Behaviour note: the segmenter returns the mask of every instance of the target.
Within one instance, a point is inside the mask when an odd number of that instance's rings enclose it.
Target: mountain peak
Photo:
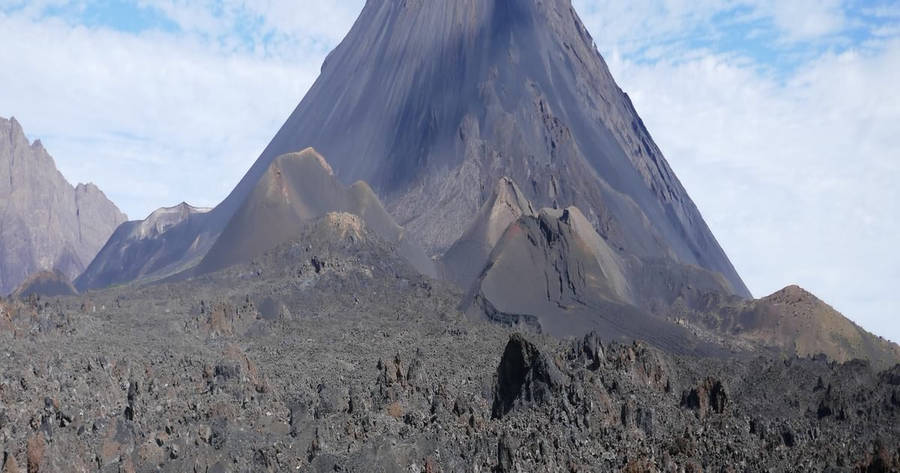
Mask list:
[[[102,192],[97,185],[91,182],[86,183],[77,183],[75,187],[76,193],[93,193]]]
[[[367,2],[352,29],[327,58],[322,73],[268,146],[227,198],[195,230],[166,241],[166,261],[199,261],[248,202],[262,203],[260,189],[266,189],[267,203],[304,215],[320,215],[294,203],[303,202],[311,208],[332,210],[319,195],[330,195],[324,179],[294,173],[305,185],[288,185],[289,168],[305,168],[317,176],[330,176],[342,183],[365,181],[384,203],[384,212],[403,224],[404,233],[423,244],[430,257],[450,262],[452,253],[472,254],[468,261],[484,261],[510,222],[544,207],[581,209],[584,223],[623,259],[652,262],[669,268],[665,277],[646,274],[646,285],[661,289],[692,267],[722,275],[729,283],[711,290],[751,296],[622,90],[618,87],[569,0],[374,0]],[[123,272],[114,268],[121,249],[112,245],[108,253],[110,268],[121,273],[145,275],[153,260],[133,262],[134,269]],[[466,263],[461,281],[477,277],[482,268]],[[328,167],[319,156],[329,156]],[[496,197],[485,192],[497,188]]]
[[[125,216],[100,192],[85,193],[86,186],[73,187],[57,169],[53,159],[38,139],[30,143],[21,125],[14,116],[7,120],[0,118],[0,194],[0,202],[4,202],[0,217],[0,294],[9,292],[31,275],[43,270],[58,270],[68,279],[78,275],[97,253],[115,229],[125,221]]]
[[[774,347],[799,356],[812,356],[822,353],[839,362],[845,362],[857,358],[868,359],[881,370],[900,362],[900,346],[874,336],[854,323],[828,304],[810,292],[796,285],[790,285],[770,295],[757,300],[726,304],[720,309],[716,324],[722,331],[767,346]]]
[[[145,219],[141,221],[137,229],[137,237],[141,239],[145,239],[165,233],[169,229],[178,225],[195,215],[208,213],[210,209],[192,206],[184,201],[171,207],[163,207],[155,210]]]
[[[281,155],[275,159],[241,207],[231,219],[196,269],[195,274],[209,273],[239,263],[245,262],[294,238],[313,223],[324,218],[326,223],[333,223],[344,230],[353,231],[353,219],[342,215],[346,213],[355,215],[376,235],[386,241],[398,245],[398,251],[414,265],[431,262],[420,258],[403,234],[402,228],[396,224],[367,185],[358,183],[346,188],[333,174],[331,167],[324,157],[311,148],[306,148],[302,151]],[[417,269],[431,273],[435,271],[420,265]]]
[[[312,147],[308,147],[298,152],[290,153],[285,153],[277,158],[277,162],[282,162],[290,160],[296,161],[302,163],[308,163],[317,166],[330,175],[334,175],[334,172],[327,160]]]
[[[7,119],[0,117],[0,130],[5,131],[6,139],[11,145],[23,145],[28,146],[29,144],[23,128],[14,116]]]
[[[489,197],[482,205],[478,213],[460,237],[442,258],[444,265],[445,276],[465,288],[476,278],[486,262],[492,250],[510,225],[524,215],[531,216],[535,215],[535,211],[531,203],[520,189],[513,179],[503,175],[497,180]]]
[[[435,256],[443,255],[460,237],[484,205],[484,192],[505,177],[521,185],[518,193],[538,208],[577,206],[610,246],[640,257],[664,258],[722,273],[739,295],[750,295],[646,129],[626,95],[618,87],[569,0],[459,0],[455,1],[369,0],[349,33],[327,59],[327,67],[246,176],[218,209],[224,215],[237,209],[275,157],[308,145],[328,156],[336,176],[344,182],[367,181],[382,197],[388,210]]]

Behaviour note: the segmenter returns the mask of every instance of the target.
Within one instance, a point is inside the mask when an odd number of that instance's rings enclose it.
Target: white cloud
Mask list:
[[[840,32],[846,27],[846,20],[841,0],[771,0],[763,4],[764,10],[772,16],[775,24],[779,29],[787,34],[788,38],[794,40],[815,38]]]
[[[637,0],[624,2],[613,0],[573,0],[574,5],[594,37],[600,50],[606,52],[618,51],[625,55],[639,55],[643,60],[674,59],[704,42],[714,45],[735,28],[747,28],[739,31],[762,42],[760,36],[766,35],[775,37],[770,47],[785,46],[827,38],[834,39],[846,30],[850,22],[841,0]],[[885,14],[881,9],[876,11]]]
[[[287,59],[313,50],[326,53],[341,40],[363,6],[363,0],[347,0],[339,2],[328,2],[316,0],[138,0],[141,6],[158,9],[177,24],[185,32],[216,40],[228,48],[244,49],[249,39],[255,46],[255,53]]]

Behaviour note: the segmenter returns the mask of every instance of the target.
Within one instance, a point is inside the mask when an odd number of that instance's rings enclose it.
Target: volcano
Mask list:
[[[636,259],[669,268],[668,277],[677,277],[678,268],[698,268],[720,276],[721,292],[750,298],[749,292],[641,121],[627,95],[618,87],[569,0],[461,0],[447,1],[369,0],[346,38],[325,60],[319,78],[233,191],[214,209],[158,235],[112,239],[76,283],[81,290],[186,270],[198,264],[244,205],[277,156],[312,147],[327,157],[336,177],[343,182],[367,181],[400,226],[434,258],[440,257],[460,239],[492,196],[497,182],[507,176],[534,208],[577,208],[619,259]],[[121,260],[121,254],[143,254],[132,246],[154,248],[154,258]],[[471,280],[476,275],[469,268],[461,278]]]

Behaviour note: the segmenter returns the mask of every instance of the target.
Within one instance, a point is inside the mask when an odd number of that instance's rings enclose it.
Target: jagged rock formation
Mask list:
[[[77,295],[78,292],[67,277],[58,271],[41,271],[30,276],[12,293],[12,297],[19,298],[26,298],[33,295],[49,297]]]
[[[745,297],[750,295],[634,111],[627,96],[617,86],[568,0],[536,1],[457,0],[444,2],[369,1],[347,37],[327,58],[320,77],[253,166],[225,200],[196,224],[177,226],[159,238],[166,251],[154,259],[118,260],[116,255],[141,253],[127,249],[133,241],[115,241],[100,267],[92,268],[83,279],[90,288],[124,282],[196,264],[249,196],[276,157],[312,146],[328,157],[337,177],[345,183],[361,180],[370,183],[399,223],[435,257],[455,243],[491,196],[490,190],[503,175],[521,184],[520,192],[538,207],[578,207],[614,251],[675,269],[691,265],[724,275],[728,291]],[[472,277],[470,267],[461,273],[464,280]]]
[[[82,272],[116,227],[127,219],[94,184],[79,184],[75,187],[71,186],[56,168],[54,161],[38,139],[31,144],[17,120],[0,118],[0,294],[7,294],[31,275],[40,271],[58,271],[68,280]]]
[[[244,262],[296,237],[310,222],[330,212],[345,212],[359,216],[375,234],[398,247],[398,252],[409,260],[423,274],[435,276],[433,262],[421,250],[404,237],[403,229],[395,223],[366,183],[359,181],[347,189],[338,181],[326,160],[313,149],[309,148],[297,153],[285,154],[276,159],[258,182],[256,187],[228,224],[194,272],[198,274],[212,272],[239,263]]]
[[[135,227],[134,236],[140,239],[145,239],[157,237],[163,235],[170,229],[174,227],[196,215],[205,214],[212,209],[200,207],[194,207],[184,201],[174,206],[160,208],[154,211],[145,219],[139,222]]]
[[[200,232],[209,209],[195,207],[183,202],[175,206],[157,209],[144,220],[127,222],[118,227],[91,263],[75,281],[76,288],[83,291],[122,282],[143,279],[159,279],[176,273],[197,263],[211,243],[207,234]],[[180,247],[183,251],[174,251]]]
[[[559,336],[582,334],[596,329],[609,337],[628,340],[641,339],[674,351],[709,350],[684,329],[644,309],[640,303],[646,296],[629,282],[639,277],[643,267],[619,256],[594,230],[583,214],[574,206],[562,210],[543,209],[535,215],[524,215],[510,225],[493,249],[484,270],[470,289],[462,305],[469,314],[484,315],[496,322],[527,325],[537,330]]]
[[[515,408],[525,408],[548,403],[559,394],[568,381],[556,365],[553,358],[519,334],[512,334],[505,348],[497,370],[497,381],[494,387],[492,411],[492,417],[501,418]]]
[[[866,362],[833,363],[823,358],[770,357],[762,353],[729,359],[682,356],[637,343],[618,344],[601,331],[565,341],[535,334],[514,333],[511,328],[466,317],[454,309],[460,294],[451,284],[422,277],[356,215],[330,212],[302,229],[295,238],[245,263],[180,282],[118,287],[49,301],[0,299],[0,437],[5,464],[20,471],[247,471],[361,472],[546,471],[680,472],[687,471],[896,471],[900,466],[900,366],[878,373]],[[284,309],[267,314],[265,300],[273,300]]]

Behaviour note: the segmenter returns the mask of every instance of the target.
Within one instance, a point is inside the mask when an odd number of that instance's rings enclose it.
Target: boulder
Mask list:
[[[711,413],[720,414],[724,412],[728,402],[728,395],[724,386],[721,381],[710,377],[706,379],[697,386],[685,391],[682,393],[681,406],[696,411],[702,419]]]
[[[567,378],[558,368],[551,357],[521,335],[515,332],[509,339],[497,370],[497,378],[494,389],[494,400],[491,414],[495,418],[501,418],[515,408],[522,406],[533,406],[548,403],[567,385]]]

